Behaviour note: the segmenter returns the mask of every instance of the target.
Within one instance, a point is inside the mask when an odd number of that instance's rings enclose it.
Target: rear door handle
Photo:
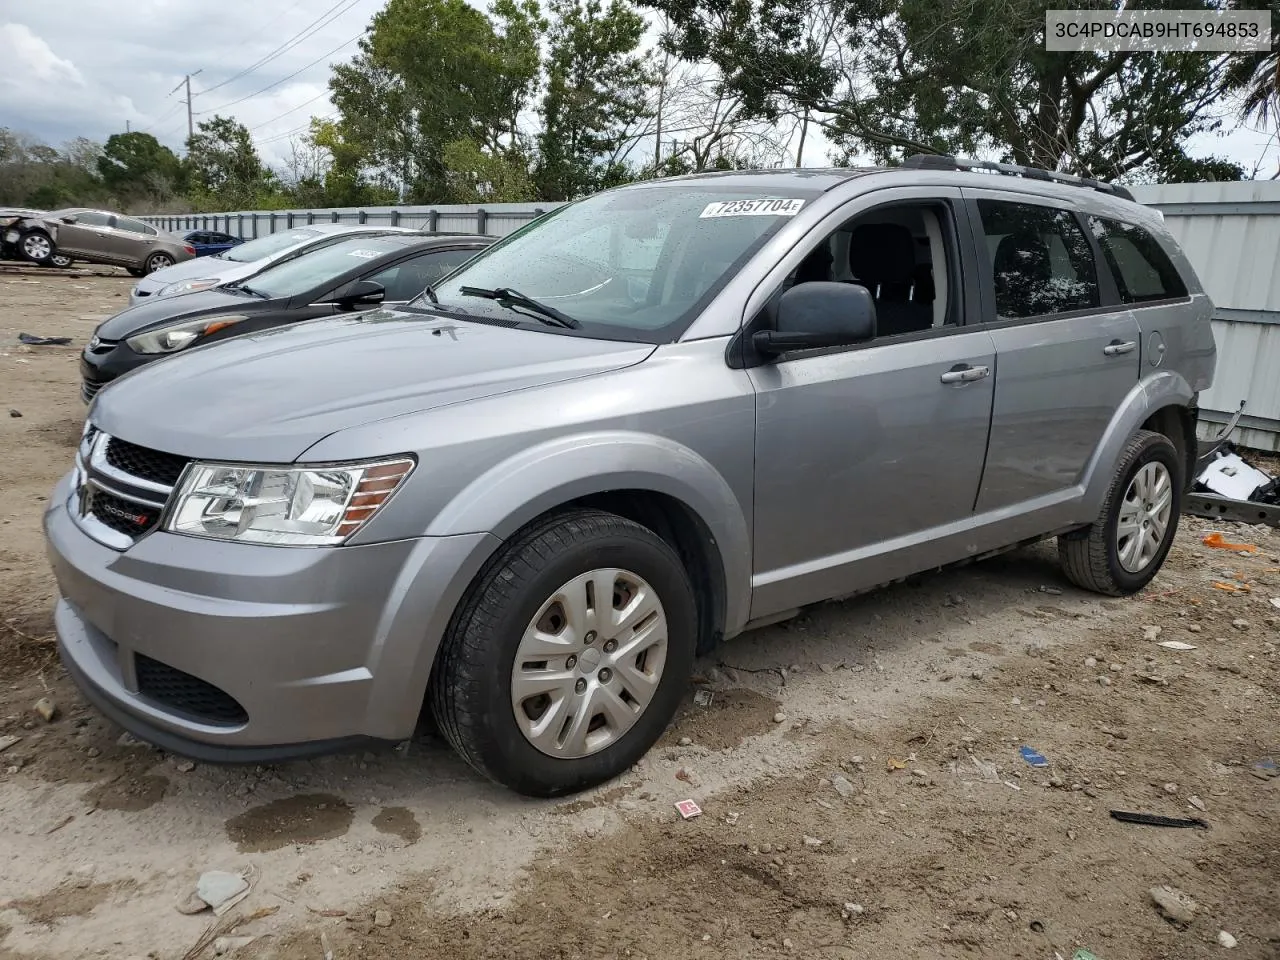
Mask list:
[[[1115,340],[1104,347],[1104,354],[1110,356],[1120,355],[1130,353],[1136,348],[1137,344],[1135,341],[1121,341]]]
[[[982,379],[990,375],[990,368],[986,366],[974,366],[966,364],[959,364],[940,376],[940,381],[945,384],[970,382]]]

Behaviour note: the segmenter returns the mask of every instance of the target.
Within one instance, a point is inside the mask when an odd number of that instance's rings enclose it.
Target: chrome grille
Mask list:
[[[189,460],[185,458],[135,445],[103,433],[88,425],[78,448],[72,510],[76,521],[90,536],[113,549],[124,550],[157,526],[174,487]]]

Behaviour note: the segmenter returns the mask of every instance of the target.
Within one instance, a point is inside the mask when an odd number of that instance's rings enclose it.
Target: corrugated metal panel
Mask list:
[[[1213,323],[1218,356],[1214,387],[1199,398],[1210,435],[1246,399],[1246,415],[1233,437],[1236,442],[1259,449],[1280,450],[1280,269],[1280,181],[1246,181],[1240,182],[1147,185],[1132,188],[1136,199],[1161,210],[1171,234],[1177,239],[1223,318]]]

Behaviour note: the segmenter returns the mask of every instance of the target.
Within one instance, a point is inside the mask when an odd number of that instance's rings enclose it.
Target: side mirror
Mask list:
[[[366,279],[356,281],[346,287],[344,291],[334,298],[334,302],[340,306],[350,308],[380,304],[385,299],[386,293],[384,286],[376,281]]]
[[[871,294],[865,286],[834,282],[805,282],[785,291],[779,301],[776,314],[775,329],[756,331],[751,341],[758,352],[767,356],[776,356],[791,351],[852,345],[874,339],[876,330],[876,308]]]
[[[74,215],[66,215],[62,217],[61,216],[60,221],[67,224],[75,224],[77,221],[77,217]]]

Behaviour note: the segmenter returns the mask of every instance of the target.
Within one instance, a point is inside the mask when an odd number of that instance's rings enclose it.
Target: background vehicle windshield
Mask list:
[[[397,236],[358,235],[323,247],[267,269],[242,281],[240,285],[271,298],[293,297],[312,291],[330,281],[335,281],[346,273],[422,238],[405,235]]]
[[[818,193],[789,187],[777,195],[747,188],[685,182],[629,188],[607,192],[560,208],[489,249],[434,288],[443,309],[512,319],[526,316],[534,326],[547,330],[526,309],[462,294],[462,287],[511,288],[579,320],[586,335],[660,343],[675,339],[758,248]]]
[[[276,233],[240,244],[222,254],[223,259],[246,263],[255,261],[271,256],[299,243],[319,236],[319,231],[294,229]]]

